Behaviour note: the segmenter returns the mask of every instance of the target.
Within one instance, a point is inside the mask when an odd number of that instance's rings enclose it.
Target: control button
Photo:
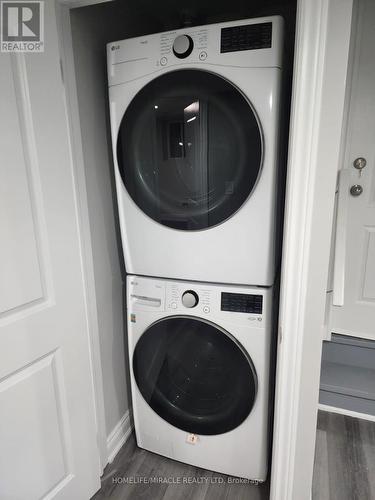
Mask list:
[[[203,308],[203,312],[205,313],[209,313],[210,312],[210,308],[208,306],[204,306]]]
[[[166,65],[168,61],[166,57],[162,57],[160,60],[160,64],[163,66],[164,66]]]
[[[190,290],[183,292],[182,299],[182,303],[185,307],[189,308],[193,308],[194,307],[198,304],[199,300],[197,293],[191,290]]]
[[[206,59],[207,57],[207,53],[205,51],[201,51],[203,52],[200,52],[199,57],[200,60],[202,61]]]
[[[173,52],[176,57],[182,59],[188,57],[191,53],[193,49],[194,45],[192,38],[188,35],[180,35],[174,40],[173,47]]]
[[[263,318],[259,317],[256,319],[260,322],[263,320],[261,319]]]
[[[171,307],[174,309],[178,308],[177,307],[177,302],[176,304],[175,302],[171,304]]]

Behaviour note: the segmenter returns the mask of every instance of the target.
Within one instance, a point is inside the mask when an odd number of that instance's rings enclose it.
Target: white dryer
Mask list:
[[[188,28],[110,43],[107,48],[111,128],[120,224],[127,273],[214,282],[270,286],[274,283],[275,265],[276,204],[279,162],[278,140],[281,69],[283,41],[283,19],[277,16]]]
[[[270,364],[272,289],[218,285],[128,276],[127,287],[129,357],[130,363],[132,400],[137,443],[142,448],[185,463],[226,474],[261,481],[267,478],[268,423],[269,419],[269,380]]]

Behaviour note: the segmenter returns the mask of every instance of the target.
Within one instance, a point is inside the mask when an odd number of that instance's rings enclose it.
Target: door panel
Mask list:
[[[52,493],[61,487],[63,483],[71,479],[72,462],[71,449],[69,442],[70,434],[67,427],[66,415],[67,411],[65,394],[61,382],[61,353],[57,351],[33,362],[29,365],[3,379],[0,385],[0,405],[2,409],[1,415],[0,438],[2,445],[2,451],[0,455],[0,467],[2,475],[7,480],[1,483],[1,494],[3,498],[41,498],[48,492]],[[28,482],[18,480],[20,471],[27,471]],[[14,449],[18,451],[16,468],[14,461],[8,459],[14,456]],[[56,358],[60,358],[59,364]]]
[[[6,119],[1,120],[0,129],[2,140],[2,155],[5,155],[3,168],[5,176],[0,186],[0,218],[2,241],[0,252],[0,314],[4,316],[9,310],[22,309],[43,298],[43,277],[40,266],[42,262],[41,248],[39,234],[39,223],[37,211],[35,204],[36,195],[34,187],[34,180],[37,173],[33,155],[35,144],[33,137],[34,131],[27,128],[27,117],[32,110],[26,108],[28,103],[23,100],[21,88],[24,77],[24,65],[21,58],[2,57],[2,70],[0,74],[2,97],[2,114]],[[22,137],[28,138],[23,142]]]
[[[345,211],[341,214],[339,204],[338,213],[341,226],[337,227],[338,234],[345,234],[345,242],[336,247],[336,253],[345,256],[336,262],[333,285],[335,290],[341,285],[343,300],[337,305],[332,305],[331,330],[336,333],[375,339],[375,169],[375,67],[373,53],[375,42],[375,4],[370,0],[360,0],[358,4],[358,16],[352,43],[355,43],[354,59],[352,70],[352,83],[348,111],[344,158],[344,168],[347,174],[340,177],[347,180],[340,185],[342,204]],[[355,160],[361,157],[366,158],[366,166],[361,170],[354,167]],[[350,192],[350,188],[359,184],[363,190],[361,195],[353,196]],[[337,237],[336,242],[340,241]]]
[[[0,89],[2,115],[0,137],[2,156],[0,167],[0,231],[2,236],[0,252],[0,498],[21,499],[55,498],[60,499],[90,498],[100,486],[99,454],[96,439],[96,429],[87,317],[84,287],[78,213],[59,60],[54,2],[45,2],[45,53],[36,54],[0,55]]]

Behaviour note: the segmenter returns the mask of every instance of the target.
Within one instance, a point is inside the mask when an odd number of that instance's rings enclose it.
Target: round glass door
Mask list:
[[[186,230],[201,230],[220,224],[236,212],[251,194],[260,173],[263,151],[261,130],[255,113],[249,102],[237,88],[221,77],[202,70],[180,70],[165,74],[153,80],[136,95],[126,110],[120,126],[117,143],[117,160],[124,185],[132,199],[143,212],[159,223],[175,229]]]
[[[187,432],[205,435],[214,435],[227,432],[239,426],[248,416],[254,404],[257,390],[257,378],[253,364],[240,345],[232,336],[210,323],[189,317],[171,317],[155,323],[145,331],[137,343],[133,357],[133,371],[137,385],[144,399],[159,416],[174,426]]]

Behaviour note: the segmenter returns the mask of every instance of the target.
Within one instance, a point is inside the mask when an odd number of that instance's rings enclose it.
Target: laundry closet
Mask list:
[[[209,130],[207,123],[214,118],[218,121],[225,115],[208,116],[202,100],[199,111],[201,125],[184,134],[175,110],[163,110],[173,118],[168,121],[161,108],[168,106],[166,97],[159,95],[159,101],[153,99],[157,93],[151,84],[122,88],[121,83],[139,78],[140,63],[131,59],[142,59],[151,55],[157,62],[157,71],[165,69],[169,62],[163,51],[178,33],[219,23],[228,23],[222,29],[243,25],[240,20],[273,16],[283,16],[281,50],[282,74],[280,93],[278,194],[275,252],[264,265],[269,271],[271,262],[280,250],[287,144],[293,65],[296,4],[292,2],[256,2],[246,7],[241,3],[190,3],[188,8],[179,10],[171,1],[160,6],[144,1],[135,3],[115,1],[71,10],[70,15],[80,129],[88,197],[99,322],[106,333],[100,336],[107,433],[111,431],[126,412],[131,403],[127,339],[123,334],[126,321],[126,272],[120,230],[126,235],[125,253],[131,249],[132,257],[124,255],[131,267],[130,272],[161,278],[178,278],[211,283],[226,283],[270,286],[278,275],[279,267],[262,277],[259,262],[267,259],[261,234],[267,219],[266,211],[261,211],[261,225],[252,227],[252,212],[246,213],[241,225],[258,234],[259,248],[251,251],[241,239],[243,230],[225,237],[218,232],[218,239],[204,239],[205,228],[218,226],[238,211],[250,192],[245,190],[240,201],[230,196],[231,191],[257,181],[257,173],[253,180],[239,177],[239,183],[236,187],[231,179],[225,181],[226,202],[210,213],[209,204],[219,204],[218,200],[204,199],[207,211],[199,212],[176,180],[177,176],[165,175],[166,171],[188,169],[184,162],[200,162],[207,151],[189,150],[187,143],[196,140],[207,141]],[[331,325],[323,351],[320,399],[322,407],[342,407],[356,412],[373,413],[372,372],[374,347],[372,341],[340,335],[340,330]],[[159,191],[167,194],[163,209],[153,201],[154,194],[152,184],[147,184],[153,169],[150,155],[164,157],[165,168],[159,171]],[[186,79],[194,87],[194,82],[185,71],[164,74],[165,83],[156,81],[157,90],[182,85]],[[198,197],[202,198],[214,178],[208,169],[207,177],[185,177],[185,182],[198,185]],[[111,136],[110,105],[118,114],[116,132],[123,138],[114,155]],[[206,42],[207,32],[201,28],[198,35],[204,42],[197,55],[202,63],[210,63]],[[151,44],[138,53],[131,43],[119,45],[119,41],[138,37]],[[337,233],[335,224],[332,235],[331,281],[337,271],[334,264]],[[185,104],[185,120],[194,120],[198,111],[191,102]],[[126,169],[126,162],[138,163],[140,169],[147,164],[139,178]],[[118,184],[124,183],[131,196],[124,200],[115,180],[115,171],[118,175]],[[228,245],[223,254],[232,256],[218,269],[221,253],[215,249]],[[247,270],[241,268],[244,255],[259,252],[248,264]],[[334,284],[330,282],[327,288],[327,315],[331,318],[330,291]],[[236,127],[235,118],[227,129],[221,128],[222,140]],[[249,143],[253,159],[256,153],[258,139],[254,138]],[[217,168],[225,169],[225,155],[216,159]],[[133,107],[124,123],[123,110],[130,102]],[[150,127],[157,114],[161,124],[160,129]],[[236,112],[236,99],[232,102],[229,94],[227,106]],[[197,86],[204,94],[204,86],[212,83],[198,80]],[[182,216],[175,204],[182,198],[184,206]],[[241,118],[239,127],[243,130],[251,126]],[[143,211],[148,216],[146,225],[138,216]],[[165,33],[164,37],[146,38],[154,33]],[[261,273],[258,278],[248,270],[252,267]],[[170,232],[162,228],[175,230],[176,238],[169,238]],[[166,290],[167,294],[184,293],[185,288],[178,292]],[[120,146],[124,152],[120,162],[118,154]],[[117,202],[124,213],[118,217]],[[240,143],[240,154],[247,156]],[[230,52],[233,58],[242,52]],[[128,58],[127,51],[137,55]],[[112,94],[108,94],[108,78]],[[117,164],[112,163],[117,152]],[[143,235],[137,242],[137,232]],[[210,114],[216,113],[212,104]],[[161,147],[154,147],[159,139]],[[169,305],[176,306],[174,298]],[[211,88],[215,94],[215,82]]]
[[[202,467],[262,481],[268,476],[272,405],[274,384],[275,342],[282,225],[293,58],[296,2],[258,2],[251,5],[190,3],[188,9],[179,9],[173,2],[156,7],[156,3],[116,1],[70,10],[70,17],[79,121],[89,209],[98,318],[103,330],[100,334],[106,428],[109,434],[130,407],[132,391],[133,411],[139,444],[146,449]],[[168,335],[183,329],[195,332],[195,348],[187,340],[182,352],[205,351],[202,326],[217,323],[243,346],[233,351],[225,336],[208,331],[209,344],[221,336],[217,362],[216,391],[237,417],[235,422],[221,410],[211,408],[211,424],[189,422],[188,406],[173,415],[159,400],[145,405],[153,382],[140,371],[152,351],[163,352],[163,344],[154,344],[159,327],[154,330],[154,341],[146,325],[166,323]],[[226,357],[233,366],[229,379],[236,385],[235,365],[242,366],[240,386],[249,387],[235,402],[223,378]],[[244,333],[251,318],[254,336],[263,330],[264,344],[254,348],[254,341]],[[229,466],[218,450],[222,448],[237,450],[237,459]],[[185,442],[186,431],[192,436],[202,434],[201,450]],[[247,457],[246,436],[250,433],[257,452]],[[241,352],[244,347],[251,363],[245,368]],[[150,406],[166,423],[159,429],[160,417],[153,417]],[[127,293],[128,307],[126,311],[126,272],[130,273]],[[133,361],[138,366],[128,366],[128,347]],[[245,420],[240,436],[234,431]],[[232,324],[238,324],[239,332],[234,334]],[[171,445],[162,441],[168,434]],[[254,367],[251,356],[259,357]],[[174,363],[179,355],[177,350],[173,355]]]

